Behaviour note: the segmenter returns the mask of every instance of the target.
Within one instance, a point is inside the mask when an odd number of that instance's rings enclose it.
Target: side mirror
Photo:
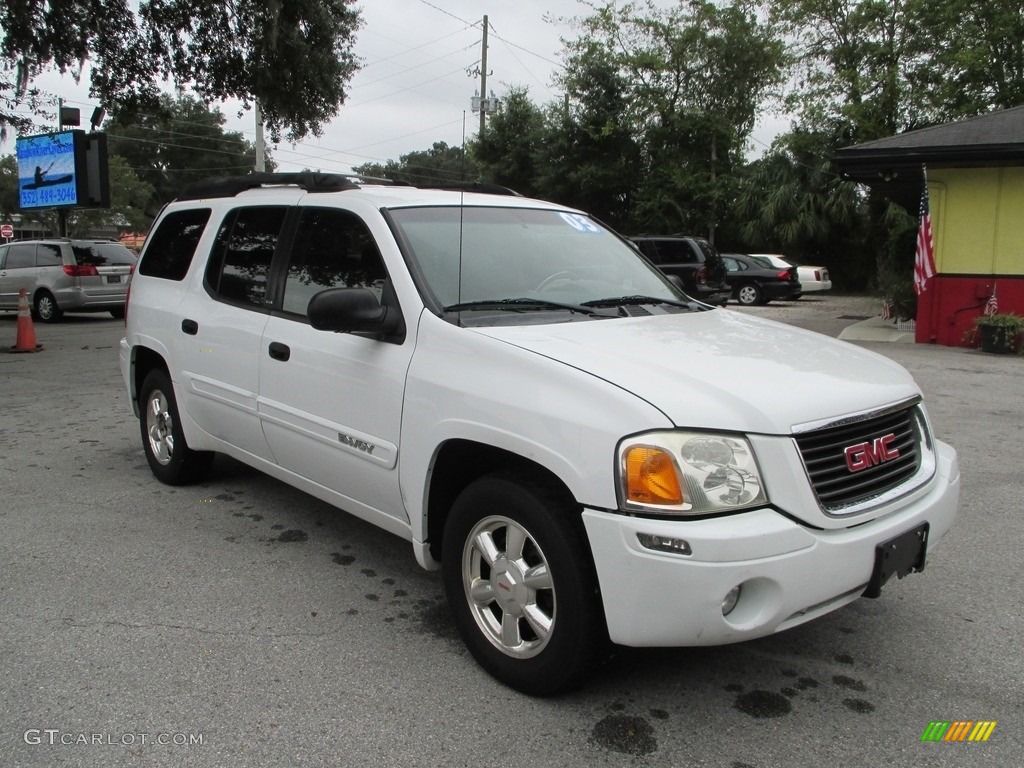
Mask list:
[[[684,284],[682,280],[677,274],[672,274],[667,276],[668,281],[675,287],[679,290],[685,293],[685,289]]]
[[[308,304],[307,313],[311,326],[318,330],[338,332],[369,333],[383,338],[404,335],[404,325],[400,311],[396,305],[381,304],[371,292],[364,288],[334,288],[317,293]]]

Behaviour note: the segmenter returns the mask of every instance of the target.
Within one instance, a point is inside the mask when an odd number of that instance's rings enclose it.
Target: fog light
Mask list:
[[[640,544],[647,549],[664,552],[682,555],[691,555],[692,551],[687,541],[681,539],[650,534],[642,533],[637,533],[637,538]]]
[[[732,612],[736,605],[740,596],[741,590],[741,585],[739,585],[729,591],[722,602],[722,610],[723,616],[727,616]]]

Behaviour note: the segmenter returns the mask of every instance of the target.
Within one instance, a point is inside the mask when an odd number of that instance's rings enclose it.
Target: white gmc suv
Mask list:
[[[582,212],[489,189],[428,190],[319,174],[262,174],[201,184],[161,211],[132,282],[120,362],[153,474],[171,485],[197,480],[220,451],[404,538],[424,568],[440,568],[455,622],[476,660],[502,682],[529,694],[546,695],[580,684],[613,643],[632,646],[712,645],[746,640],[788,629],[863,597],[877,597],[887,581],[923,569],[927,554],[955,520],[960,476],[954,449],[934,438],[918,387],[905,370],[884,357],[820,335],[701,304],[687,296],[623,239]]]

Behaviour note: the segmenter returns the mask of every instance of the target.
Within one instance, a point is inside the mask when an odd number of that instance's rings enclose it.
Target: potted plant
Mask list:
[[[1011,313],[998,313],[990,315],[983,315],[974,319],[974,327],[975,337],[979,340],[982,351],[997,353],[1009,353],[1021,349],[1021,335],[1024,331],[1024,317]]]

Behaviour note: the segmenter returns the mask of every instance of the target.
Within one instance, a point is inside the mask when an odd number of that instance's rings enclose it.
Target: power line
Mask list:
[[[463,19],[435,5],[427,0],[420,0],[420,2],[448,16],[469,26],[477,26],[481,22],[471,22]]]

